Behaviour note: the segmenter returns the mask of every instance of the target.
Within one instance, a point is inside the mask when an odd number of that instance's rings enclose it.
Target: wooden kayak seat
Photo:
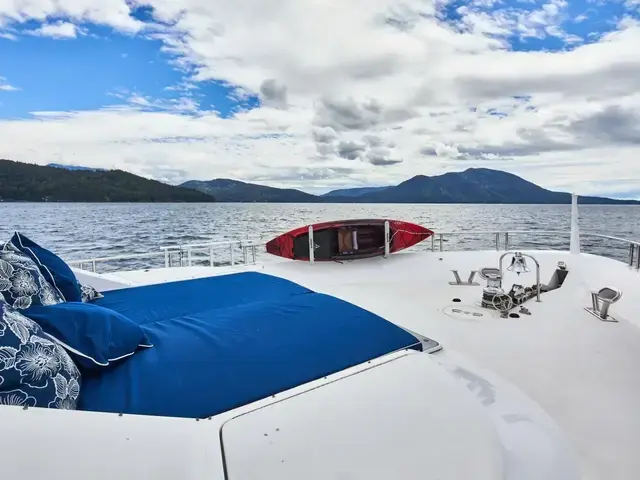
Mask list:
[[[354,233],[356,233],[355,229],[353,230],[347,227],[342,227],[338,229],[338,243],[339,253],[344,254],[352,253],[354,250]]]

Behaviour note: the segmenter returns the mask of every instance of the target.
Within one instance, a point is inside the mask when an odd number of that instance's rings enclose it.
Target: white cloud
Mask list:
[[[143,24],[130,16],[130,7],[127,0],[3,0],[0,4],[0,27],[13,23],[21,23],[31,20],[45,22],[48,18],[65,17],[72,22],[86,22],[109,26],[127,32],[137,32],[142,28]]]
[[[510,52],[507,40],[556,37],[566,42],[582,42],[566,33],[567,2],[552,0],[526,11],[502,8],[499,2],[479,0],[457,9],[461,19],[456,26],[441,18],[442,0],[351,0],[311,1],[215,0],[149,0],[163,26],[145,27],[129,16],[125,0],[0,1],[0,18],[22,21],[64,15],[67,21],[100,23],[128,33],[141,31],[164,42],[164,50],[175,56],[176,65],[197,67],[196,77],[166,89],[183,93],[184,98],[171,101],[153,99],[140,93],[120,92],[121,106],[92,112],[40,113],[32,120],[0,122],[0,156],[44,163],[54,157],[78,164],[125,168],[134,172],[174,181],[225,176],[296,187],[394,183],[416,174],[435,174],[479,165],[512,171],[546,186],[596,194],[598,182],[608,182],[606,192],[614,192],[613,183],[640,177],[638,117],[640,82],[640,24],[626,17],[615,30],[591,44],[575,45],[567,52]],[[195,82],[214,79],[237,86],[236,96],[258,95],[264,107],[224,119],[212,111],[203,111],[188,94]]]
[[[48,24],[44,25],[37,29],[30,31],[31,34],[39,36],[43,36],[55,38],[76,38],[78,33],[76,27],[73,23],[65,22],[57,22],[59,23]]]
[[[7,91],[5,92],[17,91],[20,89],[16,87],[9,84],[5,78],[0,76],[0,91]]]

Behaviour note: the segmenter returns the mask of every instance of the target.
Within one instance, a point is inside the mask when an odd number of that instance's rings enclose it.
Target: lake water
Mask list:
[[[463,231],[558,230],[567,231],[567,236],[524,235],[510,236],[510,247],[567,249],[570,225],[570,205],[534,205],[334,204],[122,204],[0,203],[0,240],[9,239],[13,231],[19,231],[67,259],[79,259],[158,251],[160,246],[240,239],[248,234],[267,240],[292,228],[321,221],[355,218],[389,218],[419,223],[437,232]],[[590,232],[640,240],[640,206],[580,206],[580,225],[582,233]],[[619,243],[582,237],[583,250],[624,260],[628,259],[628,247]],[[444,250],[486,248],[495,248],[495,237],[466,235],[445,240]],[[428,239],[420,247],[432,248]],[[153,264],[159,266],[164,260],[159,258]],[[127,265],[141,267],[141,263]]]

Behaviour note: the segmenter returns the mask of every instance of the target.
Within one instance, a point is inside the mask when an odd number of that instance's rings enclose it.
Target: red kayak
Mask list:
[[[320,223],[313,226],[314,260],[322,261],[366,258],[385,255],[385,219],[361,219]],[[273,239],[266,244],[266,249],[268,253],[290,259],[309,261],[309,226],[304,226],[285,233]],[[410,247],[434,235],[432,231],[419,225],[403,221],[389,220],[389,248],[390,254]]]

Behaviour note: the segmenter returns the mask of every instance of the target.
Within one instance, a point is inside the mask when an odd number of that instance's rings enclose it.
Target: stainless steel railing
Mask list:
[[[128,254],[67,261],[69,265],[96,273],[98,264],[130,264],[139,265],[139,260],[159,260],[154,265],[158,267],[163,265],[165,268],[204,265],[213,267],[243,264],[253,264],[257,263],[258,247],[264,246],[265,242],[246,240],[236,240],[230,241],[214,242],[195,244],[164,246],[160,247],[159,251],[140,254]],[[218,255],[222,249],[227,254]]]
[[[537,230],[529,231],[516,231],[489,231],[449,232],[439,232],[434,234],[431,238],[431,251],[444,251],[443,243],[447,237],[456,236],[490,236],[495,239],[494,243],[496,251],[509,250],[510,246],[510,237],[526,235],[530,237],[535,236],[570,236],[570,231],[541,231]],[[627,239],[610,235],[591,233],[581,233],[580,237],[612,241],[628,246],[628,255],[627,264],[632,267],[640,270],[640,241],[634,241]]]
[[[166,268],[192,266],[196,265],[213,267],[256,264],[259,260],[260,254],[264,252],[265,241],[257,239],[238,240],[167,246],[160,247],[159,251],[146,253],[112,256],[68,261],[70,265],[96,272],[98,264],[129,264],[141,269],[140,260],[156,260],[156,266]],[[548,240],[552,237],[570,237],[570,231],[512,230],[514,231],[464,231],[435,233],[431,238],[430,251],[445,251],[444,244],[451,238],[487,237],[492,238],[493,247],[498,251],[511,249],[513,238],[525,236],[529,239],[536,237],[544,237]],[[582,233],[581,238],[618,243],[628,249],[627,264],[640,271],[640,242],[603,234]],[[425,249],[429,244],[424,242],[412,248],[416,250]],[[462,248],[462,250],[478,250],[478,248]],[[522,247],[527,250],[535,250],[536,248]]]
[[[174,266],[174,260],[177,255],[179,259],[179,266],[193,266],[195,262],[203,263],[201,260],[205,257],[205,263],[212,267],[221,263],[232,266],[238,263],[247,264],[255,264],[257,260],[257,247],[262,247],[266,242],[246,240],[240,240],[236,241],[230,241],[216,242],[170,246],[163,246],[159,248],[163,252],[166,268]],[[225,249],[228,251],[228,262],[216,262],[216,250]],[[236,256],[236,249],[239,248],[241,255],[241,261]]]

